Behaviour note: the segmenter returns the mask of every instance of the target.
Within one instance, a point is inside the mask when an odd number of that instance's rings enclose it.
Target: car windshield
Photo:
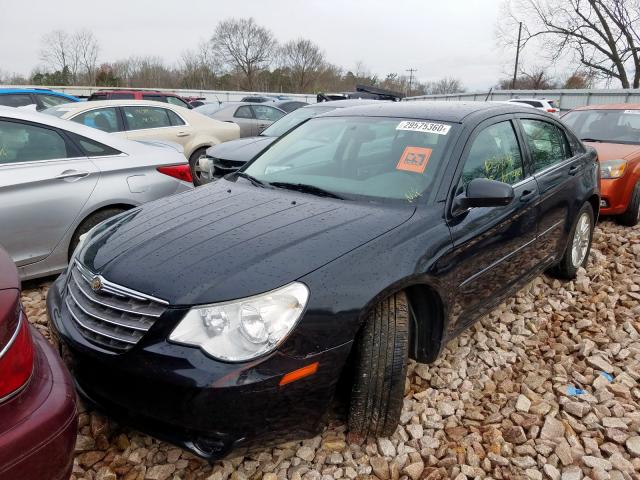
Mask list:
[[[614,110],[604,110],[578,110],[567,113],[562,119],[581,139],[613,143],[634,144],[640,144],[640,109]]]
[[[298,109],[288,114],[275,122],[261,133],[261,136],[274,137],[279,137],[309,118],[328,112],[335,109],[335,107],[327,106],[322,107],[310,107]]]
[[[62,116],[75,109],[68,107],[70,106],[61,105],[63,106],[59,106],[47,108],[41,111],[40,113],[43,113],[51,115],[57,117],[62,117]]]
[[[281,188],[295,188],[313,193],[322,192],[343,198],[372,197],[378,199],[393,199],[413,202],[432,187],[438,167],[442,162],[446,147],[456,127],[442,122],[422,121],[383,117],[318,117],[310,120],[281,138],[248,166],[244,172],[255,180]]]

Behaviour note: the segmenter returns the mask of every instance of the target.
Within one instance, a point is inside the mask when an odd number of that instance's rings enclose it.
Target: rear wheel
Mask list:
[[[636,183],[636,184],[632,193],[630,201],[626,211],[618,217],[618,222],[626,226],[633,226],[637,225],[640,220],[640,182]]]
[[[586,264],[590,250],[593,233],[594,223],[594,218],[593,209],[590,203],[586,202],[579,211],[569,236],[569,240],[564,254],[560,262],[553,271],[558,277],[566,279],[574,279],[578,269]]]
[[[404,292],[399,292],[380,302],[370,313],[360,333],[355,346],[354,364],[355,372],[350,404],[348,423],[351,434],[365,437],[369,435],[380,436],[389,436],[393,434],[399,422],[403,401],[408,354],[409,336],[409,318],[407,297]]]
[[[194,151],[189,160],[189,163],[194,185],[197,186],[203,185],[210,182],[210,180],[207,172],[202,169],[199,162],[201,157],[206,156],[206,151],[208,147],[203,147]]]
[[[106,220],[127,210],[123,208],[107,208],[102,210],[101,210],[94,213],[85,219],[78,227],[74,233],[69,246],[68,257],[70,259],[79,242],[80,236],[86,233],[101,222]]]

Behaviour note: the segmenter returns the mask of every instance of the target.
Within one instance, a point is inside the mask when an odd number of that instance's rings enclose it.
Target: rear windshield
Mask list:
[[[39,113],[42,113],[50,115],[57,117],[61,117],[65,115],[66,113],[74,110],[73,108],[65,107],[65,105],[60,106],[52,107],[43,110]]]
[[[248,166],[246,173],[265,183],[276,184],[281,183],[315,187],[346,198],[368,197],[406,201],[414,201],[427,192],[433,185],[447,146],[456,126],[442,122],[409,120],[401,118],[377,117],[314,117],[280,139]]]
[[[563,122],[567,124],[581,139],[588,141],[630,144],[640,144],[640,110],[633,109],[619,110],[579,110],[570,112],[562,117]]]

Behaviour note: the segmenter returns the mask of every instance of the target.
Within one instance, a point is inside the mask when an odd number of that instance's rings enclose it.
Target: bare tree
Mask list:
[[[500,81],[497,88],[508,90],[510,89],[529,90],[540,90],[557,88],[558,86],[557,82],[549,75],[546,68],[541,66],[536,66],[529,69],[521,69],[514,83],[512,78],[506,78]]]
[[[570,54],[575,61],[604,78],[613,78],[619,81],[623,88],[640,88],[640,2],[636,0],[507,0],[504,5],[506,15],[501,16],[512,21],[501,21],[498,31],[498,36],[503,43],[513,45],[516,22],[523,21],[523,46],[537,38],[542,38],[549,56],[553,58],[563,54]]]
[[[76,80],[79,64],[79,60],[74,53],[73,43],[72,39],[65,31],[59,30],[54,30],[43,36],[41,41],[42,45],[40,53],[40,58],[44,63],[55,71],[63,71],[68,70],[72,77],[72,82]]]
[[[90,85],[94,85],[95,81],[99,48],[98,42],[92,32],[88,30],[80,30],[71,37],[71,51],[72,58],[77,58],[77,62],[86,77],[85,81]]]
[[[447,94],[460,93],[466,91],[462,84],[460,80],[452,77],[446,77],[437,81],[427,84],[426,88],[429,94]]]
[[[290,41],[283,45],[280,52],[283,67],[289,69],[292,79],[294,88],[299,92],[305,92],[312,86],[322,72],[325,65],[325,57],[320,47],[309,40],[300,38],[300,39]]]
[[[245,82],[245,87],[251,91],[254,87],[257,73],[268,66],[273,58],[277,43],[272,33],[267,29],[258,25],[253,18],[245,19],[232,19],[221,21],[217,26],[211,41],[213,50],[228,68],[242,72]]]

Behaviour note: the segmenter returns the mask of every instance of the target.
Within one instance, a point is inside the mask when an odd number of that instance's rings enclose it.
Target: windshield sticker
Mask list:
[[[451,127],[448,125],[437,123],[430,122],[412,121],[401,121],[396,128],[396,130],[415,131],[427,133],[433,133],[441,135],[447,135]]]
[[[425,170],[432,152],[431,148],[418,147],[412,146],[407,146],[404,151],[396,167],[397,170],[412,172],[422,174]]]
[[[624,110],[624,114],[627,114],[640,115],[640,110]]]

